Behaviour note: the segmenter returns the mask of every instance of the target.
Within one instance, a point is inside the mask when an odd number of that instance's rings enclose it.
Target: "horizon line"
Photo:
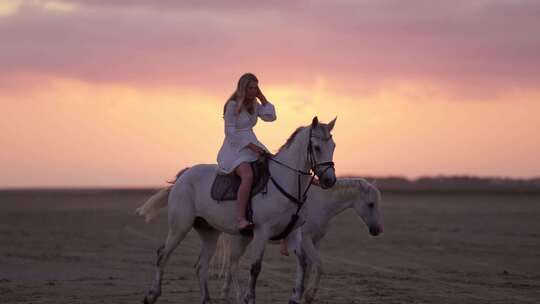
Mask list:
[[[452,174],[423,175],[413,178],[408,177],[404,175],[366,175],[345,174],[337,176],[340,178],[352,178],[381,179],[403,179],[410,182],[414,182],[426,178],[430,179],[445,178],[449,179],[454,178],[466,178],[492,180],[525,181],[533,181],[540,180],[540,175],[529,177],[515,177],[492,175],[480,175],[460,174],[450,175]],[[142,190],[157,189],[165,187],[165,185],[153,185],[149,184],[147,185],[64,185],[45,185],[23,186],[7,186],[9,187],[0,186],[0,191],[11,191],[30,190],[32,191],[49,190],[53,191],[58,190]]]

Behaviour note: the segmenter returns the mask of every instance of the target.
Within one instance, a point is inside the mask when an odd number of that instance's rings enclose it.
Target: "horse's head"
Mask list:
[[[332,136],[331,132],[335,124],[336,118],[328,124],[320,123],[316,117],[314,117],[309,130],[308,157],[311,168],[316,176],[319,178],[320,186],[325,189],[330,188],[336,183],[336,179],[333,158],[334,151],[336,146]]]
[[[363,180],[359,180],[358,186],[360,189],[360,195],[357,195],[353,203],[353,207],[358,215],[359,215],[367,226],[371,235],[376,236],[383,232],[383,227],[381,221],[380,211],[381,193],[375,186],[368,182]]]

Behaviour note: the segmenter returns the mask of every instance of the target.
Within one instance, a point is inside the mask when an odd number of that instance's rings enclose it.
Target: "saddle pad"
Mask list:
[[[218,201],[231,200],[237,200],[237,194],[241,181],[240,177],[235,172],[228,174],[217,174],[213,182],[211,190],[211,195],[213,199]],[[260,158],[256,161],[250,163],[252,168],[254,177],[250,197],[251,197],[262,191],[265,187],[269,179],[268,159],[264,158]]]

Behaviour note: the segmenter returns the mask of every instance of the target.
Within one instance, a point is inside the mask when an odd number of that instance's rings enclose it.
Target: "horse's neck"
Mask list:
[[[297,142],[294,145],[278,153],[275,157],[275,159],[293,168],[307,173],[310,169],[306,154],[307,148]],[[270,168],[272,175],[276,180],[287,192],[296,197],[298,192],[298,173],[273,162],[270,162]],[[301,175],[300,178],[300,187],[301,191],[304,191],[310,181],[311,176]]]
[[[323,199],[322,213],[326,221],[330,220],[334,217],[353,206],[354,200],[357,196],[361,194],[351,189],[351,190],[342,189],[334,190],[330,189],[328,193],[330,197]]]

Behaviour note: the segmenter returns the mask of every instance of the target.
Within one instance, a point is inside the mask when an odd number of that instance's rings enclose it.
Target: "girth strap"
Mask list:
[[[291,219],[283,231],[277,235],[270,238],[272,241],[284,239],[288,236],[294,227],[299,218],[299,217],[298,213],[296,213],[291,216]]]

